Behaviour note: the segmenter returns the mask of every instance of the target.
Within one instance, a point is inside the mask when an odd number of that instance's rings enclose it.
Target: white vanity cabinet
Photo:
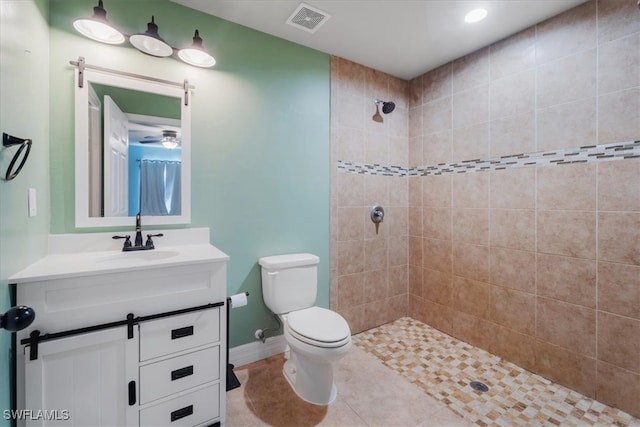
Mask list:
[[[192,426],[224,425],[225,412],[226,350],[226,265],[228,256],[209,244],[170,247],[142,254],[108,251],[77,254],[51,255],[13,276],[11,280],[15,285],[17,305],[30,305],[36,311],[36,319],[30,327],[16,334],[17,409],[28,410],[17,425],[112,426]]]

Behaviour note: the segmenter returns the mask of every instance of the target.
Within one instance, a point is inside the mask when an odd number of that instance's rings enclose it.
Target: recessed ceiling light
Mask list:
[[[465,15],[465,22],[470,23],[475,23],[480,21],[484,19],[487,15],[487,10],[479,8],[480,9],[476,9],[472,10]]]

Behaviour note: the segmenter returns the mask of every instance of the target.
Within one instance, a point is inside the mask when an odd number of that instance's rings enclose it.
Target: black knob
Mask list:
[[[17,306],[9,309],[4,315],[0,316],[0,327],[5,329],[11,332],[15,332],[23,329],[29,326],[35,320],[35,311],[31,307],[25,306]]]

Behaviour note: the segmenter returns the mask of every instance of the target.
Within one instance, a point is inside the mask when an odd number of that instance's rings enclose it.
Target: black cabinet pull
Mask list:
[[[171,372],[171,381],[174,381],[187,376],[193,375],[193,365],[178,369]]]
[[[175,329],[171,331],[171,338],[172,340],[182,338],[193,335],[194,331],[194,327],[193,326],[189,326],[187,327],[186,327]]]
[[[171,412],[171,422],[173,422],[177,420],[193,414],[193,405],[190,405],[184,408]]]
[[[136,382],[131,380],[128,384],[128,400],[129,406],[132,406],[136,404]]]

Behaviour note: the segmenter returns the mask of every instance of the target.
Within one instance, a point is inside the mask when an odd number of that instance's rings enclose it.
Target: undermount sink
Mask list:
[[[100,258],[96,258],[95,262],[100,263],[131,263],[155,261],[171,258],[179,255],[179,251],[155,250],[143,250],[141,251],[135,251],[123,252],[116,254],[110,255]]]

